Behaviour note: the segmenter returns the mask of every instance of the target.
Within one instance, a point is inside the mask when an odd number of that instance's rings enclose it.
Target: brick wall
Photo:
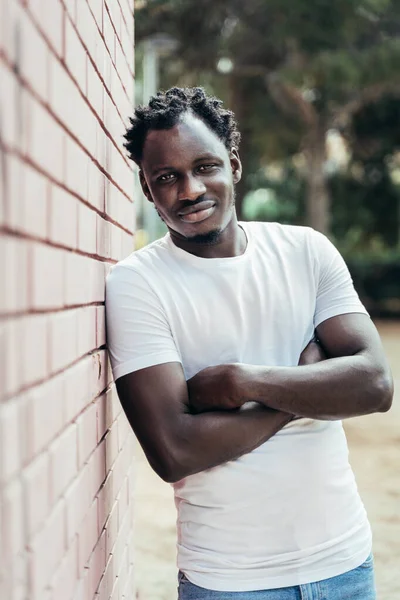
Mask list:
[[[132,435],[113,387],[105,346],[104,307],[104,281],[110,265],[132,251],[134,222],[132,169],[124,157],[121,137],[133,104],[133,0],[0,0],[0,257],[1,273],[0,302],[0,490],[1,574],[0,597],[9,600],[50,600],[133,599],[132,514]]]

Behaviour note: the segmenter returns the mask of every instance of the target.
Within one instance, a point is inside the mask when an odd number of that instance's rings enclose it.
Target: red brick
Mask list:
[[[118,184],[119,187],[123,190],[131,201],[133,197],[134,182],[134,178],[132,168],[126,161],[118,151],[114,158],[114,170],[115,180]]]
[[[122,231],[121,236],[121,250],[120,259],[125,257],[131,254],[134,250],[134,239],[132,235],[127,233],[124,231]]]
[[[72,195],[64,189],[54,184],[51,188],[50,219],[49,239],[55,243],[75,249],[77,245],[78,211],[78,200]]]
[[[105,317],[105,306],[98,306],[96,309],[96,347],[98,348],[101,346],[105,345],[106,341]]]
[[[43,597],[43,590],[49,584],[55,569],[60,563],[66,549],[65,522],[65,505],[64,500],[61,500],[52,512],[43,529],[38,533],[30,544],[31,554],[30,568],[31,592],[30,600],[41,600]]]
[[[103,0],[90,0],[89,5],[89,6],[97,24],[97,26],[101,32],[103,29],[103,12],[104,4]]]
[[[80,576],[83,572],[84,568],[87,564],[98,539],[100,531],[98,526],[97,503],[97,499],[96,497],[83,521],[83,522],[78,534],[78,571]]]
[[[98,541],[90,559],[88,567],[88,594],[87,598],[92,598],[94,595],[97,589],[106,566],[105,539],[105,532],[103,532]]]
[[[116,67],[123,86],[127,93],[129,98],[133,100],[132,89],[133,78],[125,56],[122,51],[120,44],[116,44]]]
[[[133,12],[129,4],[126,0],[119,0],[119,3],[122,15],[121,32],[121,42],[124,38],[124,35],[128,36],[130,41],[133,47],[134,34],[133,31]],[[124,51],[126,46],[123,44]]]
[[[49,372],[48,367],[48,319],[47,315],[29,315],[20,320],[21,336],[19,343],[21,343],[21,355],[19,361],[16,363],[20,365],[21,375],[21,379],[25,385],[30,385],[46,378]]]
[[[52,502],[55,502],[66,489],[68,485],[78,472],[77,424],[70,424],[67,428],[49,447],[50,463],[50,482]]]
[[[62,429],[64,424],[62,411],[63,403],[63,377],[60,375],[51,379],[42,385],[35,388],[29,392],[29,400],[28,413],[30,417],[31,452],[32,456],[37,454],[48,446],[49,444]]]
[[[78,354],[81,356],[93,351],[96,347],[96,307],[94,306],[81,308],[78,313]]]
[[[92,383],[93,389],[96,385],[97,396],[98,395],[103,392],[113,380],[112,375],[110,363],[109,359],[108,354],[105,350],[101,350],[91,355],[93,360],[92,367]]]
[[[35,163],[49,174],[49,176],[61,182],[64,176],[64,152],[63,147],[65,134],[61,127],[47,111],[35,100],[32,97],[27,108],[30,128],[27,145],[30,157]]]
[[[110,429],[107,433],[105,437],[106,445],[106,468],[107,472],[112,468],[114,464],[119,452],[118,441],[118,430],[117,423],[114,423]]]
[[[78,319],[79,309],[75,310],[68,310],[55,313],[51,318],[49,322],[50,332],[50,368],[52,373],[64,368],[77,359],[79,355],[78,350],[78,342],[77,338],[78,328]]]
[[[85,463],[90,455],[96,447],[97,443],[97,408],[95,404],[90,404],[88,407],[77,420],[78,435],[79,463],[79,469]]]
[[[103,97],[106,92],[105,91],[102,83],[97,71],[95,69],[90,61],[88,61],[87,68],[87,97],[90,104],[100,119],[103,120]]]
[[[105,200],[105,178],[104,174],[100,171],[97,165],[93,162],[89,160],[87,183],[87,201],[93,206],[102,212],[104,212]]]
[[[10,396],[17,393],[23,384],[23,375],[21,372],[21,367],[23,356],[23,324],[21,319],[7,319],[0,322],[0,353],[3,359],[0,363],[0,372],[2,384],[0,388],[0,397]]]
[[[117,71],[113,68],[111,79],[111,93],[113,100],[116,104],[119,113],[123,118],[126,105],[124,103],[129,100],[130,113],[132,113],[132,107],[125,90],[118,75]],[[133,86],[133,79],[132,84]]]
[[[85,304],[104,301],[104,268],[103,263],[91,258],[71,253],[67,256],[65,278],[66,276],[65,297],[65,301],[67,305],[76,304]]]
[[[30,250],[32,254],[32,307],[38,309],[60,308],[63,304],[64,285],[63,278],[63,273],[65,262],[65,258],[64,251],[41,243],[32,243]]]
[[[103,68],[101,73],[102,75],[105,86],[111,95],[111,78],[114,67],[111,56],[103,45]],[[105,114],[104,117],[105,120]]]
[[[109,600],[112,590],[113,584],[115,580],[116,576],[115,561],[113,555],[106,555],[106,561],[107,561],[103,576],[102,576],[95,595],[95,600]]]
[[[97,215],[97,254],[102,257],[107,258],[111,258],[111,232],[112,224],[104,219],[99,215]]]
[[[124,125],[112,100],[108,94],[104,94],[104,121],[105,127],[110,137],[113,138],[117,146],[122,150],[122,144],[123,140],[122,136],[125,132]],[[109,162],[105,165],[107,172],[115,178],[114,166],[112,162],[116,155],[120,155],[120,153],[114,145],[110,145],[110,156],[111,162]]]
[[[66,186],[76,194],[85,200],[87,199],[88,177],[88,172],[90,160],[88,156],[76,142],[70,138],[66,138],[66,158],[65,181]]]
[[[22,239],[11,236],[3,235],[0,239],[0,270],[2,273],[2,281],[3,285],[0,289],[0,313],[10,313],[23,311],[28,308],[28,244]]]
[[[57,54],[60,56],[62,55],[62,34],[63,26],[64,10],[63,6],[59,0],[49,3],[45,10],[43,10],[43,4],[41,0],[29,0],[29,9],[32,13],[39,27]]]
[[[106,537],[106,553],[107,555],[111,554],[112,550],[117,539],[119,526],[118,528],[118,511],[119,513],[118,501],[115,501],[113,505],[108,518],[105,525]]]
[[[65,8],[67,14],[67,18],[69,17],[74,23],[76,20],[76,1],[78,0],[61,0]]]
[[[76,536],[69,548],[61,563],[53,577],[51,582],[52,596],[58,600],[71,600],[78,577],[78,538]]]
[[[89,8],[87,1],[78,0],[77,5],[76,23],[78,30],[78,32],[93,60],[96,60],[96,48],[97,44],[101,39],[98,31],[96,22]]]
[[[18,231],[24,218],[23,211],[23,203],[22,188],[24,167],[22,161],[14,155],[9,153],[5,155],[5,159],[1,164],[5,166],[4,177],[4,213],[5,223],[12,229]]]
[[[48,59],[49,51],[46,43],[36,26],[23,8],[21,7],[18,23],[20,31],[20,56],[18,63],[20,70],[22,76],[44,101],[47,99],[48,85]],[[41,9],[42,17],[41,22],[43,22],[43,17],[50,11],[42,11]],[[29,4],[36,3],[37,5],[38,0],[31,0]],[[54,2],[51,4],[60,4]],[[55,22],[52,26],[56,26]]]
[[[103,15],[103,33],[106,45],[113,62],[115,63],[115,55],[116,37],[110,17],[108,10],[105,7]]]
[[[78,247],[81,251],[93,254],[96,254],[96,226],[98,215],[95,211],[83,203],[79,203],[78,212]]]
[[[116,32],[117,37],[120,37],[121,23],[122,17],[120,8],[118,2],[114,2],[107,0],[105,3],[106,11],[107,9],[110,16],[110,19]]]
[[[92,372],[92,365],[93,359],[90,357],[86,357],[71,367],[64,372],[64,414],[66,423],[70,422],[75,419],[78,415],[90,401],[92,396],[92,392],[90,388],[90,383]]]
[[[121,412],[122,408],[114,385],[106,393],[99,397],[97,401],[98,421],[98,441],[103,437],[107,430],[109,430],[113,423]]]
[[[85,95],[87,87],[86,88],[87,75],[86,71],[87,57],[87,53],[72,24],[69,18],[67,18],[65,24],[65,60],[68,69],[78,84],[79,87]]]
[[[98,445],[87,463],[83,468],[76,479],[66,493],[66,511],[67,533],[67,539],[71,539],[80,529],[83,520],[87,514],[105,478],[105,445],[103,441],[102,443]]]
[[[118,570],[120,565],[122,560],[129,536],[131,525],[129,515],[126,514],[122,524],[119,528],[117,538],[114,545],[113,549],[113,553]]]
[[[10,60],[10,62],[15,63],[17,56],[17,39],[14,32],[17,27],[20,14],[20,6],[14,2],[0,2],[0,48]]]
[[[104,527],[110,513],[116,497],[114,493],[113,483],[114,475],[113,470],[107,474],[106,479],[98,494],[98,510],[99,528],[101,529]],[[104,446],[106,444],[103,442]]]
[[[19,91],[16,77],[12,71],[2,61],[0,64],[0,77],[2,89],[2,93],[0,97],[0,122],[2,138],[3,143],[13,147],[18,146],[18,105]]]
[[[113,220],[120,224],[126,229],[133,230],[134,212],[133,204],[123,195],[119,189],[110,182],[107,182],[105,200],[106,212],[111,218]]]
[[[7,481],[18,472],[22,464],[22,458],[20,444],[20,440],[22,436],[21,425],[20,403],[17,398],[8,402],[0,404],[0,484]]]
[[[2,490],[2,503],[0,507],[1,511],[3,530],[1,540],[1,556],[10,558],[15,556],[22,551],[25,545],[24,519],[23,498],[23,493],[22,484],[19,479],[15,479]]]
[[[29,540],[37,532],[39,528],[45,521],[50,509],[50,496],[49,457],[47,453],[42,453],[23,471],[24,494],[25,500],[26,519],[27,535]]]
[[[23,170],[22,195],[23,214],[22,221],[19,229],[24,232],[42,238],[46,238],[47,234],[48,198],[49,184],[46,178],[40,173],[25,163]]]

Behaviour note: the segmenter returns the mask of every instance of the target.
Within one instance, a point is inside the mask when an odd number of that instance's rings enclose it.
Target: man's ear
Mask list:
[[[234,184],[236,184],[241,180],[242,170],[242,166],[238,152],[236,148],[232,148],[230,154],[230,162],[232,171],[233,179]]]
[[[153,203],[153,200],[148,186],[142,170],[139,170],[139,177],[142,190],[147,199],[148,200]]]

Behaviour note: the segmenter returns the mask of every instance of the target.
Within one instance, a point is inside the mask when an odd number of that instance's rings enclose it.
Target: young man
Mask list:
[[[240,179],[239,136],[233,114],[201,89],[174,88],[151,99],[149,106],[137,108],[126,137],[130,157],[139,165],[142,189],[169,229],[168,235],[119,262],[108,276],[106,298],[108,341],[114,376],[121,403],[152,467],[164,480],[173,483],[178,516],[179,599],[293,600],[302,598],[370,600],[375,599],[370,527],[348,461],[348,452],[341,419],[389,410],[393,393],[391,375],[375,328],[360,302],[342,258],[326,238],[310,228],[285,226],[274,223],[239,223],[236,218],[234,186]],[[311,341],[316,332],[322,351]]]

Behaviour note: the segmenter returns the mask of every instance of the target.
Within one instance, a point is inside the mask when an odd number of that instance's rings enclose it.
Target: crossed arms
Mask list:
[[[322,350],[315,344],[309,345],[300,358],[299,367],[269,367],[240,364],[222,365],[205,369],[186,382],[181,364],[176,362],[158,365],[133,372],[118,379],[116,383],[118,394],[127,417],[153,468],[165,481],[173,482],[236,458],[256,448],[269,439],[296,416],[327,420],[333,420],[386,411],[390,408],[393,394],[393,382],[377,331],[369,318],[363,314],[346,314],[329,319],[318,325],[317,334]]]

